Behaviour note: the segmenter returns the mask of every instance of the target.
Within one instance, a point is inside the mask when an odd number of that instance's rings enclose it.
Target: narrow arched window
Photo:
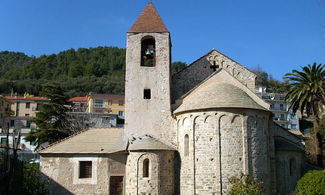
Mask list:
[[[156,59],[156,55],[155,40],[153,37],[146,37],[142,39],[141,44],[141,66],[151,67],[155,66]]]
[[[186,134],[184,138],[184,156],[188,156],[189,154],[189,136]]]
[[[294,160],[293,158],[289,160],[289,172],[290,176],[293,176],[295,169],[295,165],[296,167],[295,162],[295,158]]]
[[[149,159],[145,159],[143,162],[143,177],[149,177]]]

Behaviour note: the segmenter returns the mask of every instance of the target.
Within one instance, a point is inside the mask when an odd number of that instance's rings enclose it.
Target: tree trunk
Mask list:
[[[313,128],[312,137],[314,145],[315,157],[315,162],[317,166],[322,167],[323,167],[322,150],[320,144],[321,143],[319,139],[318,132],[319,124],[318,126],[319,119],[318,121],[317,119],[313,121]]]

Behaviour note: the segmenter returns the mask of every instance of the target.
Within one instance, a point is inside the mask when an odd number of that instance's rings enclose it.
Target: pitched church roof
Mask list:
[[[126,151],[153,150],[168,150],[172,151],[176,149],[168,145],[149,135],[145,135],[140,137],[134,138],[128,142],[128,140],[124,138],[124,130],[121,128],[94,128],[79,132],[59,141],[52,144],[38,151],[39,155],[62,154],[106,154]]]
[[[127,145],[127,141],[123,139],[123,132],[124,132],[122,128],[95,128],[93,129],[89,129],[78,133],[57,142],[50,145],[42,150],[38,151],[39,154],[81,154],[103,154],[112,153],[126,150]]]
[[[128,32],[138,33],[143,32],[168,32],[168,31],[162,20],[152,2],[149,2],[141,14]]]
[[[304,151],[304,148],[302,144],[296,143],[291,142],[281,137],[276,137],[274,138],[275,146],[275,150],[278,151]]]

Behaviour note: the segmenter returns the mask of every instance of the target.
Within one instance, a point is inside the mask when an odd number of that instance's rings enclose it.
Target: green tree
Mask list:
[[[325,163],[325,116],[324,114],[320,120],[317,131],[317,137],[319,141],[319,145],[321,152],[323,162],[323,166]]]
[[[95,48],[81,48],[77,50],[71,49],[61,52],[57,54],[45,55],[38,57],[29,57],[22,53],[14,52],[0,52],[0,94],[10,94],[12,90],[16,94],[23,94],[26,92],[39,96],[39,90],[44,83],[60,83],[60,87],[65,90],[67,95],[72,96],[82,96],[86,95],[90,92],[97,93],[113,93],[124,94],[125,70],[125,58],[126,50],[122,48],[112,47],[97,47]],[[183,62],[174,62],[171,66],[171,70],[172,74],[182,70],[187,64]]]
[[[302,114],[306,113],[307,117],[314,117],[314,127],[312,132],[313,142],[311,145],[313,145],[313,148],[309,147],[309,152],[311,156],[311,160],[320,165],[322,160],[320,158],[321,156],[319,146],[319,142],[317,138],[317,127],[319,123],[320,119],[320,114],[322,113],[323,107],[325,103],[325,95],[324,91],[325,81],[324,79],[325,75],[325,65],[319,64],[314,63],[314,64],[302,67],[302,71],[294,70],[290,73],[287,73],[284,78],[288,81],[290,87],[287,95],[286,100],[290,103],[290,107],[294,113],[299,110]]]
[[[291,107],[295,113],[299,109],[303,114],[305,110],[307,115],[308,116],[314,116],[318,123],[319,121],[322,107],[325,103],[325,90],[324,92],[325,82],[324,78],[325,76],[325,65],[319,64],[314,63],[313,65],[309,65],[302,68],[302,71],[294,70],[290,73],[287,73],[284,78],[289,82],[290,88],[286,98],[291,104]]]
[[[259,65],[255,67],[251,70],[257,75],[256,80],[256,86],[259,87],[268,87],[268,83],[269,77],[268,73],[266,73],[266,72],[262,70],[262,69]]]
[[[172,68],[171,73],[174,74],[184,69],[187,65],[185,62],[176,61],[178,62],[173,62],[171,68],[171,70]]]
[[[50,183],[46,180],[42,180],[40,179],[41,175],[39,168],[39,164],[33,163],[27,163],[23,164],[23,184],[22,182],[23,194],[26,195],[47,195],[49,191],[48,189],[48,185]]]
[[[29,57],[23,53],[19,52],[15,52],[3,51],[1,52],[0,53],[0,76],[4,75],[7,72],[14,69],[19,68],[23,66],[28,64],[31,59],[31,57]]]
[[[268,74],[267,72],[263,71],[261,67],[260,66],[256,66],[258,67],[253,68],[253,72],[257,75],[256,82],[256,86],[259,87],[265,87],[267,92],[274,93],[283,93],[287,92],[287,87],[288,83],[286,82],[282,82],[274,78],[273,77],[273,76]]]
[[[66,114],[67,109],[65,105],[69,105],[63,91],[59,86],[51,85],[45,85],[41,94],[42,96],[51,99],[48,103],[42,105],[39,112],[37,112],[34,121],[37,127],[28,134],[25,139],[28,141],[34,142],[37,145],[47,142],[51,144],[52,143],[68,136],[72,133],[69,127],[67,119]]]
[[[262,182],[254,180],[253,176],[242,174],[241,175],[240,177],[231,177],[229,180],[231,186],[229,189],[227,194],[230,195],[262,195]]]
[[[306,173],[297,183],[296,189],[295,192],[296,195],[324,195],[325,193],[325,170],[314,170]]]

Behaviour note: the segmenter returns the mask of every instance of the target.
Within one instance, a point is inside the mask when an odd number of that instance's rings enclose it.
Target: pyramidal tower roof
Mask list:
[[[168,31],[162,20],[152,2],[149,2],[143,11],[137,19],[136,21],[128,32],[134,33],[147,32],[168,32]]]

